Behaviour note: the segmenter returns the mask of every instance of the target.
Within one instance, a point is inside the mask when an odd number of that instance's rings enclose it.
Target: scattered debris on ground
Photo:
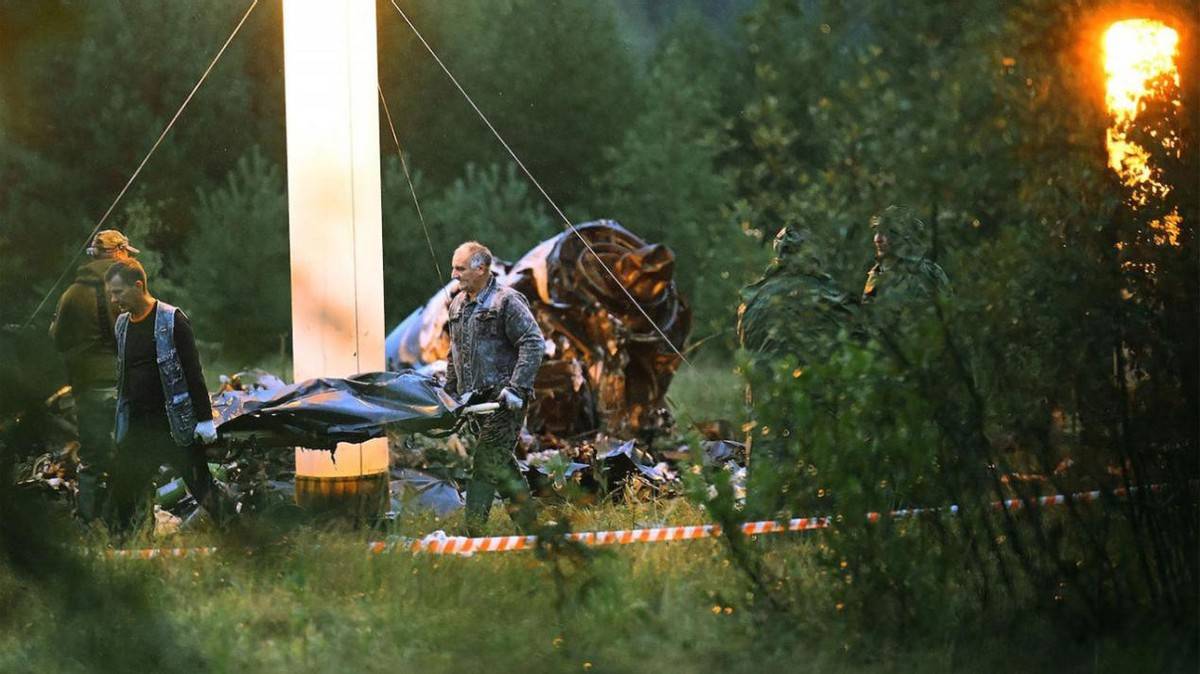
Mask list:
[[[442,517],[462,508],[467,440],[457,434],[457,403],[444,394],[435,378],[414,372],[372,373],[348,379],[321,379],[290,385],[271,373],[258,370],[221,376],[222,388],[212,396],[223,441],[209,449],[210,468],[218,485],[244,514],[294,504],[294,444],[333,448],[336,441],[357,441],[388,435],[392,459],[390,517],[412,510],[429,510]],[[671,497],[682,493],[679,471],[692,463],[689,444],[680,437],[661,436],[653,443],[595,432],[564,438],[549,432],[537,435],[523,428],[514,456],[537,496],[550,499],[577,498],[621,501]],[[74,504],[79,463],[69,386],[47,401],[47,410],[54,423],[53,440],[60,448],[34,455],[19,467],[19,484],[38,489],[67,504]],[[163,536],[192,527],[200,509],[180,479],[164,467],[156,480],[154,530]],[[727,463],[744,474],[745,451],[741,443],[722,439],[698,441],[702,463]],[[698,437],[711,437],[718,423],[698,428]]]

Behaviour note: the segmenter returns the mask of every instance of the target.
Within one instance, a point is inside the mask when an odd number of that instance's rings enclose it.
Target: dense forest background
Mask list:
[[[701,310],[696,335],[722,334],[728,352],[736,291],[762,264],[756,237],[747,237],[728,210],[735,197],[724,125],[739,112],[742,50],[737,47],[738,19],[750,2],[516,2],[404,3],[408,13],[549,192],[575,221],[613,217],[650,240],[666,241],[679,253],[679,279]],[[0,223],[0,283],[10,295],[0,310],[0,324],[23,324],[140,160],[246,8],[225,0],[192,2],[4,3],[3,109],[0,113]],[[281,19],[279,3],[262,2],[106,225],[125,230],[144,252],[156,292],[189,309],[201,338],[227,363],[247,365],[290,344]],[[456,242],[481,238],[511,261],[562,226],[439,70],[389,3],[379,4],[380,75],[443,268]],[[439,286],[389,131],[381,128],[384,177],[386,321],[392,327]],[[44,327],[53,311],[53,297],[35,321]]]
[[[866,219],[891,203],[906,204],[934,223],[945,265],[955,265],[954,253],[1018,236],[1005,202],[1019,194],[1029,222],[1063,223],[1076,204],[1063,188],[1076,180],[1106,189],[1112,212],[1126,197],[1104,168],[1104,113],[1099,33],[1117,5],[1077,1],[1052,10],[1055,23],[1038,22],[1039,1],[1000,8],[983,2],[953,9],[868,3],[758,2],[465,0],[452,3],[407,2],[403,7],[571,219],[615,218],[648,239],[667,242],[679,255],[678,280],[697,306],[695,338],[716,354],[731,352],[738,290],[763,270],[770,239],[781,226],[804,221],[828,244],[830,272],[855,293],[872,256]],[[214,0],[166,4],[133,0],[103,3],[3,2],[0,87],[0,287],[5,288],[0,324],[23,324],[74,254],[245,9],[240,3]],[[262,2],[109,221],[143,249],[158,291],[193,313],[199,336],[230,363],[248,364],[289,344],[282,46],[279,4]],[[380,76],[441,258],[464,238],[484,238],[504,258],[513,259],[562,227],[387,3],[379,3]],[[387,128],[383,130],[386,321],[393,326],[439,284]],[[1046,83],[1066,72],[1073,78],[1071,90],[1052,92]],[[48,323],[52,306],[34,321]]]

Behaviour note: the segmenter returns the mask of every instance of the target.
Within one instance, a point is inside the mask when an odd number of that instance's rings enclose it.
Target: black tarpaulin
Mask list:
[[[389,427],[408,432],[427,432],[453,429],[457,419],[454,411],[459,405],[433,378],[411,371],[364,373],[346,379],[326,378],[311,379],[275,390],[224,393],[214,399],[218,430],[222,438],[233,443],[250,443],[256,446],[297,446],[316,449],[332,449],[341,442],[358,443],[385,435]]]

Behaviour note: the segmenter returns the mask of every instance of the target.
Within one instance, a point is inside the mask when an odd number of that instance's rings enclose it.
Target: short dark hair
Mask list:
[[[135,259],[131,258],[115,262],[109,267],[105,274],[105,280],[108,281],[116,277],[120,277],[125,283],[132,285],[139,281],[143,283],[143,288],[148,290],[148,283],[146,273],[141,263]]]

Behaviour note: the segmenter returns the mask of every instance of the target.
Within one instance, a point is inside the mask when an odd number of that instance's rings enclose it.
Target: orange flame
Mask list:
[[[1177,86],[1179,78],[1174,59],[1178,42],[1178,33],[1161,22],[1143,19],[1134,19],[1114,23],[1104,35],[1105,69],[1108,78],[1106,101],[1117,122],[1131,121],[1136,117],[1140,101],[1148,92],[1146,86],[1147,82],[1163,74],[1171,75]]]
[[[1150,197],[1162,198],[1171,188],[1155,180],[1148,150],[1128,138],[1129,131],[1141,108],[1143,99],[1164,93],[1147,85],[1165,75],[1172,86],[1179,87],[1179,74],[1175,62],[1179,33],[1161,22],[1144,19],[1132,19],[1113,23],[1104,35],[1104,66],[1107,78],[1106,103],[1114,122],[1107,132],[1107,146],[1110,166],[1133,191],[1132,202],[1134,206],[1144,205]],[[1176,243],[1179,233],[1179,216],[1173,213],[1162,220],[1150,224],[1160,233],[1155,238],[1161,242]],[[1175,137],[1162,138],[1163,147],[1170,149],[1174,146]]]

